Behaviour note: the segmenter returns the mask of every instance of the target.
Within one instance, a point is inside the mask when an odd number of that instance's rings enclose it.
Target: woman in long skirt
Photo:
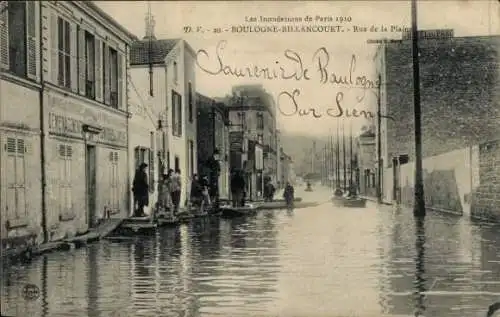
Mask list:
[[[171,216],[173,211],[173,205],[170,192],[170,178],[168,174],[164,174],[162,179],[159,183],[158,200],[158,206],[157,217]]]

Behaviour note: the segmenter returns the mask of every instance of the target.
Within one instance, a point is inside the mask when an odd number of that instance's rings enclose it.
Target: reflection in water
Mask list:
[[[87,270],[87,280],[86,278],[88,284],[87,291],[88,302],[87,307],[88,316],[100,317],[99,302],[98,300],[100,287],[99,283],[98,266],[98,248],[88,248],[87,251],[88,263],[89,267]]]
[[[415,316],[420,316],[424,315],[425,311],[425,304],[424,304],[426,288],[424,283],[426,282],[424,277],[425,273],[425,244],[426,240],[425,233],[425,228],[424,226],[425,218],[419,217],[415,217],[415,235],[416,239],[415,246],[416,250],[415,265],[415,296],[416,300],[415,311]]]
[[[56,252],[34,259],[30,265],[9,267],[1,275],[1,308],[4,315],[39,317],[58,316],[183,316],[187,317],[210,316],[410,316],[418,315],[458,317],[484,315],[488,306],[500,297],[500,258],[496,241],[500,240],[500,229],[496,226],[475,224],[456,217],[433,213],[427,214],[425,222],[415,220],[409,210],[386,207],[379,209],[346,210],[325,205],[317,208],[295,210],[292,214],[285,211],[264,211],[252,217],[229,220],[213,218],[199,219],[178,228],[160,228],[156,235],[116,241],[103,241],[69,252]],[[22,299],[22,288],[27,282],[40,286],[41,296],[36,302]]]

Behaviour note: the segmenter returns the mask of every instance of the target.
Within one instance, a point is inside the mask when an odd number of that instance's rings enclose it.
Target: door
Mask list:
[[[396,201],[396,203],[400,203],[400,184],[399,169],[399,165],[398,158],[396,157],[392,159],[393,175],[393,201]]]
[[[86,145],[86,187],[87,209],[87,215],[88,225],[91,229],[95,224],[97,219],[96,210],[96,151],[95,146],[91,145]]]

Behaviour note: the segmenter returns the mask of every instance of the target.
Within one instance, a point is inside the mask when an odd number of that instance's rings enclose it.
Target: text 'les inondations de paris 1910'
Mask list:
[[[347,89],[359,89],[362,93],[357,96],[358,103],[364,99],[366,90],[379,88],[380,83],[376,80],[371,80],[365,75],[355,75],[356,67],[356,54],[351,54],[348,72],[344,75],[333,72],[328,69],[331,59],[330,55],[325,47],[318,48],[312,56],[312,65],[315,65],[313,69],[305,66],[302,56],[297,52],[291,49],[286,49],[283,54],[286,60],[291,63],[291,67],[286,67],[276,59],[274,67],[254,65],[241,67],[228,65],[224,60],[224,49],[228,41],[219,41],[216,47],[214,56],[210,54],[204,49],[197,50],[196,63],[201,70],[210,75],[222,75],[240,78],[252,78],[268,80],[282,80],[311,81],[315,73],[320,84],[330,84],[335,87]],[[310,115],[317,118],[322,116],[320,109],[316,107],[301,109],[296,98],[300,94],[300,90],[295,88],[293,92],[284,91],[278,94],[278,110],[285,116],[297,115],[301,116]],[[354,117],[363,116],[367,118],[373,118],[373,114],[368,111],[352,109],[350,112],[342,107],[341,102],[344,98],[344,93],[340,91],[336,95],[335,107],[327,109],[325,114],[331,117]],[[290,103],[286,106],[280,107],[282,97],[288,97]]]

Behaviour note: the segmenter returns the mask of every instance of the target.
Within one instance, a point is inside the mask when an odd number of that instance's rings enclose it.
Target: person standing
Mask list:
[[[208,180],[209,178],[209,185],[208,183],[209,193],[210,197],[214,204],[214,208],[218,208],[219,196],[219,185],[220,169],[221,171],[219,160],[219,156],[220,154],[218,149],[216,148],[212,156],[207,160],[206,165],[209,171]]]
[[[162,179],[159,183],[158,190],[159,195],[158,198],[158,203],[156,216],[159,217],[163,216],[167,213],[172,213],[172,202],[170,190],[170,174],[164,174]]]
[[[134,217],[144,217],[145,215],[144,211],[144,207],[149,205],[149,187],[146,170],[147,164],[142,162],[137,169],[134,176],[133,185],[132,190],[134,198],[134,214],[133,212]]]
[[[176,169],[172,174],[170,180],[170,189],[173,206],[174,214],[175,215],[179,212],[179,208],[181,195],[181,190],[182,186],[181,181],[181,173],[180,169]]]
[[[232,198],[232,203],[233,207],[241,207],[244,200],[245,181],[241,171],[237,170],[233,173],[231,180],[231,185],[230,183]]]
[[[294,207],[293,206],[294,198],[294,188],[291,184],[290,182],[287,182],[284,190],[283,197],[285,199],[287,207],[290,208]]]

